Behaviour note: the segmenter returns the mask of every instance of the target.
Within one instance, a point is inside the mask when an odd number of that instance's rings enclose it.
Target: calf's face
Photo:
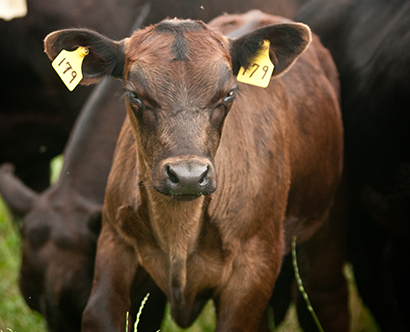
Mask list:
[[[89,30],[63,30],[52,33],[45,40],[46,52],[52,60],[62,49],[71,50],[81,46],[88,48],[89,54],[84,58],[83,69],[84,75],[83,84],[93,83],[107,73],[124,80],[126,89],[126,102],[129,117],[138,149],[138,155],[145,183],[149,183],[159,192],[178,200],[188,200],[212,193],[217,187],[217,177],[214,164],[214,159],[220,140],[225,119],[237,96],[237,82],[235,76],[241,66],[246,67],[252,57],[260,48],[264,40],[270,40],[270,57],[275,66],[274,75],[282,75],[310,43],[310,30],[303,24],[284,24],[269,26],[256,30],[234,41],[229,40],[200,21],[182,20],[164,20],[156,25],[137,31],[129,38],[116,42]]]
[[[126,101],[131,121],[140,152],[150,173],[153,187],[162,194],[171,195],[176,199],[189,199],[212,193],[216,189],[217,179],[213,160],[219,143],[225,118],[236,96],[237,87],[231,68],[228,41],[223,37],[207,29],[202,23],[191,21],[175,21],[162,22],[149,32],[139,31],[130,38],[127,53],[127,65],[125,71],[125,78],[127,93]]]

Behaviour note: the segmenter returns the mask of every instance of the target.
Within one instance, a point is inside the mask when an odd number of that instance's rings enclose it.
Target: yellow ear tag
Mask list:
[[[264,40],[261,48],[250,61],[249,65],[246,69],[241,67],[237,76],[237,80],[240,82],[253,85],[264,88],[268,87],[274,68],[274,66],[271,61],[269,55],[269,49],[270,43],[268,40]]]
[[[78,47],[75,51],[70,51],[62,50],[54,60],[51,64],[64,83],[71,92],[76,87],[83,78],[82,71],[82,63],[84,58],[90,51],[86,48],[82,47]]]

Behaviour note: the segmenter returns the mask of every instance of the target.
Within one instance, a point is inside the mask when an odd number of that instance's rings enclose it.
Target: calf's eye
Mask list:
[[[227,95],[226,95],[222,101],[222,104],[227,104],[233,101],[236,95],[235,96],[235,92],[234,90],[230,90]]]
[[[128,94],[128,98],[129,102],[135,104],[139,107],[143,106],[143,103],[138,95],[135,91],[130,91]]]

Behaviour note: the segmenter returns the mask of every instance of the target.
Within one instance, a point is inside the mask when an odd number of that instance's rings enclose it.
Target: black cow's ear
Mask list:
[[[83,74],[83,78],[80,84],[92,84],[97,82],[105,75],[111,75],[118,78],[122,78],[123,74],[125,58],[125,40],[117,42],[94,31],[86,29],[66,29],[50,33],[45,39],[44,43],[45,47],[45,51],[50,59],[53,61],[62,50],[72,51],[76,49],[80,46],[87,48],[89,52],[84,58],[82,66]]]
[[[269,55],[271,60],[275,67],[272,76],[281,75],[287,71],[308,46],[311,41],[311,31],[307,25],[300,23],[285,23],[283,24],[269,25],[258,29],[235,40],[231,41],[231,47],[232,67],[235,76],[239,71],[240,67],[246,68],[254,55],[260,50],[264,40],[268,40],[270,43]]]
[[[12,211],[18,215],[23,216],[30,212],[33,207],[37,204],[39,199],[39,195],[27,186],[19,179],[14,174],[14,166],[10,164],[6,163],[1,165],[0,166],[0,193],[4,200]]]

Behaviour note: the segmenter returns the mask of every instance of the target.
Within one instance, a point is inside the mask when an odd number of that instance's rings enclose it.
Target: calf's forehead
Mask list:
[[[223,57],[229,63],[230,61],[228,40],[218,31],[207,26],[202,21],[180,20],[175,19],[173,20],[166,20],[142,30],[137,30],[131,37],[127,49],[127,60],[132,61],[143,58],[151,59],[149,58],[155,55],[158,60],[165,61],[194,61],[205,55],[209,58]]]
[[[228,40],[217,31],[207,27],[204,23],[195,21],[168,20],[134,33],[128,43],[126,55],[126,78],[130,84],[135,84],[154,93],[165,95],[169,93],[175,96],[182,94],[195,99],[199,93],[203,96],[207,94],[211,95],[230,88],[234,82],[231,70],[231,65]]]

